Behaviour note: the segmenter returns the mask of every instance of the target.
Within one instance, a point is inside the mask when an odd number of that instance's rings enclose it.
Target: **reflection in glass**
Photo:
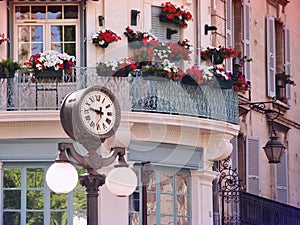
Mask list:
[[[133,211],[138,212],[140,211],[140,205],[139,192],[135,191],[132,195],[129,196],[129,211]]]
[[[44,224],[44,217],[43,212],[27,212],[26,215],[26,224],[31,224],[31,225],[35,224],[40,225]]]
[[[170,225],[168,224],[173,225],[174,223],[174,218],[171,216],[162,216],[160,217],[161,223],[162,224],[167,224]]]
[[[41,43],[35,43],[33,44],[32,45],[32,50],[31,48],[32,53],[31,54],[33,55],[38,53],[43,52],[43,44]]]
[[[44,195],[43,191],[35,190],[28,190],[27,193],[26,199],[27,209],[38,209],[40,210],[44,208]]]
[[[74,193],[74,200],[73,202],[74,210],[78,210],[87,209],[86,201],[86,197],[85,190],[81,189],[83,190],[76,190],[75,188]]]
[[[18,212],[4,212],[3,215],[3,225],[19,225],[21,224],[20,219],[20,213]]]
[[[32,36],[31,38],[32,42],[43,42],[43,27],[41,26],[32,26],[31,30],[32,32]]]
[[[3,192],[3,205],[4,209],[20,209],[21,207],[21,190],[6,190],[4,191]]]
[[[129,220],[129,225],[139,225],[140,224],[139,219],[139,213],[132,213],[131,215],[130,213]]]
[[[29,59],[30,55],[30,44],[28,43],[24,44],[19,44],[18,54],[19,52],[18,58],[20,63],[22,64]]]
[[[151,178],[147,187],[147,191],[154,191],[155,193],[156,189],[156,175],[154,172]]]
[[[188,191],[189,193],[188,186],[189,180],[189,176],[186,174],[177,174],[176,177],[176,181],[177,187],[176,187],[178,195],[179,194],[189,194]]]
[[[60,43],[52,43],[51,46],[51,50],[52,50],[62,53],[63,52],[62,49],[62,44]]]
[[[156,211],[156,195],[154,194],[147,194],[147,213],[155,213]]]
[[[64,6],[64,19],[78,19],[78,6],[74,5],[66,6],[68,5]]]
[[[76,56],[76,52],[74,51],[76,51],[75,46],[76,48],[75,43],[65,43],[64,45],[65,49],[64,47],[64,52],[72,56]]]
[[[68,213],[66,212],[51,212],[50,219],[50,225],[67,224],[68,224],[67,217],[68,217]]]
[[[27,168],[26,180],[27,188],[43,188],[44,186],[44,169],[42,168]]]
[[[177,214],[183,216],[189,216],[189,197],[187,196],[177,196]]]
[[[78,224],[79,225],[87,224],[87,217],[86,212],[84,212],[76,211],[73,215],[73,224],[76,225]]]
[[[177,221],[177,225],[189,225],[190,223],[189,222],[189,218],[180,217],[182,218],[178,218]]]
[[[160,191],[166,193],[172,193],[174,191],[173,186],[173,174],[169,173],[161,173],[160,182]]]
[[[6,188],[20,188],[21,186],[21,169],[19,168],[4,168],[3,171],[4,171],[3,180],[3,187]]]
[[[15,17],[18,21],[19,20],[29,19],[29,6],[16,6],[15,8],[16,12]]]
[[[148,225],[152,224],[156,224],[156,216],[154,215],[149,215],[147,218],[147,223]]]
[[[75,26],[64,26],[64,41],[67,42],[76,41],[76,35]]]
[[[160,197],[160,212],[163,214],[172,214],[174,213],[173,208],[174,204],[173,199],[173,195],[171,195],[161,194]]]
[[[62,19],[62,6],[48,6],[48,19]]]
[[[51,25],[51,42],[61,42],[63,41],[62,36],[63,38],[62,33],[62,26],[59,26]]]
[[[32,13],[31,18],[34,19],[46,19],[46,7],[44,6],[33,6],[31,7]]]
[[[51,192],[50,195],[50,209],[55,210],[63,209],[67,209],[68,197],[67,195],[57,194],[53,192]]]
[[[30,40],[30,26],[18,26],[18,41],[23,42],[29,42]]]

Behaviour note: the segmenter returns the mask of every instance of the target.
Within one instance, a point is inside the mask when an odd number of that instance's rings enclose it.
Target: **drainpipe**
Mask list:
[[[196,3],[196,44],[197,64],[200,65],[201,61],[201,33],[202,35],[201,28],[201,9],[200,4],[201,0],[197,0]]]
[[[87,56],[86,58],[87,54],[87,34],[86,17],[86,0],[84,0],[83,3],[83,39],[82,37],[83,43],[83,50],[81,60],[82,65],[80,65],[86,67],[87,65]]]

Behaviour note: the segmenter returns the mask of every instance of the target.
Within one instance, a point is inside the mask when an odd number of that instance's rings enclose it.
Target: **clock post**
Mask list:
[[[64,130],[69,137],[87,149],[88,153],[82,157],[75,149],[72,143],[67,143],[63,142],[58,144],[59,155],[55,162],[48,170],[46,176],[47,183],[50,189],[57,193],[67,193],[73,190],[78,182],[74,182],[73,188],[67,189],[63,186],[67,184],[58,184],[57,179],[61,176],[60,180],[65,181],[70,178],[69,171],[64,173],[62,167],[66,166],[70,167],[70,162],[86,169],[86,173],[79,176],[80,184],[86,188],[87,204],[87,225],[98,225],[98,204],[99,188],[106,183],[109,190],[114,194],[121,196],[127,196],[134,192],[137,185],[137,178],[132,169],[128,168],[128,165],[124,157],[126,153],[123,147],[112,147],[110,157],[103,158],[101,154],[97,152],[98,149],[105,140],[115,134],[120,124],[121,116],[121,112],[119,104],[116,98],[110,90],[101,86],[93,86],[68,94],[65,98],[62,104],[60,114],[61,123]],[[118,165],[106,176],[98,172],[100,169],[113,164],[118,157]],[[59,164],[60,168],[58,173],[54,169]],[[124,176],[126,176],[126,185],[123,180]],[[118,190],[122,190],[121,194]]]

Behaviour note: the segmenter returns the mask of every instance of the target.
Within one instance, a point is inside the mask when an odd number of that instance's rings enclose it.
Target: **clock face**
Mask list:
[[[98,90],[94,90],[87,93],[83,98],[80,105],[80,113],[83,124],[90,132],[96,135],[101,135],[109,133],[113,129],[116,122],[116,108],[113,101],[109,96],[109,95],[104,92]]]

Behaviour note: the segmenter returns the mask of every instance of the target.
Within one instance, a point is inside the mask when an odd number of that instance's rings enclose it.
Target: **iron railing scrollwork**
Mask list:
[[[230,158],[229,156],[225,159],[219,162],[219,169],[220,175],[218,183],[219,192],[221,203],[221,225],[238,225],[242,223],[240,223],[239,202],[239,180],[238,173],[236,168],[232,168]]]

